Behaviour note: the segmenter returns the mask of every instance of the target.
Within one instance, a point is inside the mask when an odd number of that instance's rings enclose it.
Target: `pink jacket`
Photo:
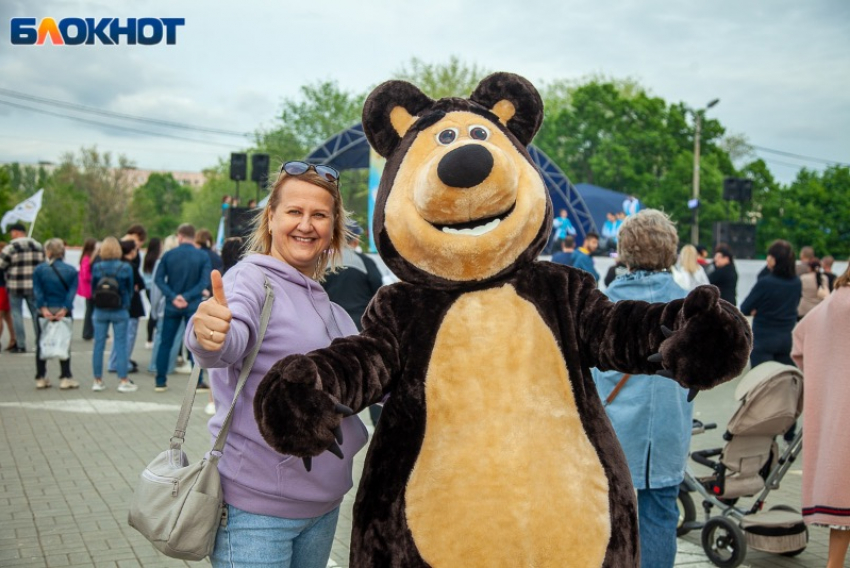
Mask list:
[[[91,268],[91,258],[86,256],[81,257],[78,284],[77,295],[87,299],[91,298],[92,275]]]

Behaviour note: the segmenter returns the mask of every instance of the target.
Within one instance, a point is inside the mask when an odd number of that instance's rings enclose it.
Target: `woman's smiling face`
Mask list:
[[[287,263],[309,277],[313,278],[321,253],[330,247],[334,227],[332,195],[323,188],[297,178],[290,178],[280,188],[280,200],[276,209],[269,214],[269,225],[272,238],[271,255]]]

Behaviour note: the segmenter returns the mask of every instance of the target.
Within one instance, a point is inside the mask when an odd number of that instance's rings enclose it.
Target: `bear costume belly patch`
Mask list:
[[[415,542],[424,560],[435,568],[458,566],[457,559],[462,557],[466,566],[561,568],[569,557],[572,567],[601,567],[610,535],[607,480],[598,457],[582,425],[561,351],[551,332],[533,305],[518,296],[511,285],[498,288],[464,295],[449,309],[437,334],[425,386],[427,416],[425,435],[420,454],[407,486],[407,520]]]

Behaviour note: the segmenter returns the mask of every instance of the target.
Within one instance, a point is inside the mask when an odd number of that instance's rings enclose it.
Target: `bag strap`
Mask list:
[[[64,279],[61,275],[61,274],[55,266],[54,262],[50,262],[49,265],[54,271],[67,292],[68,291],[70,290],[68,285]]]
[[[263,341],[269,321],[274,298],[272,287],[268,279],[264,276],[265,297],[261,317],[259,332],[257,340],[249,355],[245,358],[242,370],[239,377],[230,409],[218,435],[212,451],[220,454],[224,446],[231,422],[236,402],[247,380]],[[200,365],[195,365],[188,381],[176,427],[170,442],[170,450],[180,450],[184,440],[196,393],[197,383],[201,369]]]
[[[605,400],[603,406],[607,406],[612,403],[624,386],[631,376],[630,374],[624,374],[620,380]]]

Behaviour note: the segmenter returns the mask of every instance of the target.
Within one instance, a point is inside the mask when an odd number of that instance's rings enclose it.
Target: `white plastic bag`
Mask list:
[[[39,322],[41,327],[40,348],[40,358],[43,360],[57,358],[61,360],[68,360],[70,353],[70,347],[73,327],[72,318],[66,317],[58,321],[51,321],[44,318],[39,318]]]

